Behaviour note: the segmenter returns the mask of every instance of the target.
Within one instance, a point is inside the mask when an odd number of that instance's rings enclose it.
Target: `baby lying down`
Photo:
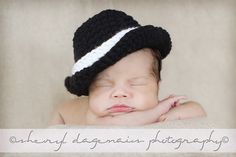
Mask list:
[[[74,65],[71,77],[66,77],[65,84],[69,92],[78,96],[87,96],[73,100],[60,106],[56,110],[50,123],[51,125],[58,124],[95,125],[121,125],[132,126],[152,124],[164,121],[184,119],[197,117],[206,116],[204,109],[198,103],[191,101],[180,103],[187,97],[181,96],[171,95],[160,102],[158,98],[159,86],[161,79],[160,73],[161,69],[161,62],[169,53],[171,49],[171,41],[168,33],[161,28],[150,26],[141,26],[131,17],[120,11],[110,10],[105,10],[91,18],[77,29],[73,40],[74,44],[75,65]],[[97,27],[90,27],[95,24],[101,25]],[[103,29],[103,33],[94,33],[102,30],[98,29]],[[90,41],[90,36],[94,40]],[[89,99],[85,102],[83,99]],[[115,26],[111,26],[113,23]]]
[[[171,120],[176,120],[196,117],[205,116],[206,114],[201,105],[195,102],[186,102],[182,104],[179,102],[187,97],[183,96],[176,96],[172,95],[161,101],[158,100],[159,80],[154,71],[155,60],[152,54],[152,49],[144,48],[123,58],[115,64],[98,74],[92,83],[89,89],[88,104],[82,102],[78,99],[65,104],[59,107],[52,120],[51,124],[80,124],[84,125],[88,124],[111,125],[141,125],[150,124],[162,121]]]

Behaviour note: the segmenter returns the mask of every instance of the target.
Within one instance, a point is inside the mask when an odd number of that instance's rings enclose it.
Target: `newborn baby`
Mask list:
[[[199,103],[192,102],[185,102],[184,104],[180,104],[180,100],[185,99],[185,96],[175,96],[173,95],[161,101],[158,100],[158,95],[160,79],[159,80],[158,71],[156,67],[158,61],[155,57],[153,50],[148,48],[144,48],[125,57],[112,66],[99,73],[92,83],[89,89],[88,104],[86,104],[79,99],[65,104],[58,109],[55,114],[51,124],[80,124],[87,125],[85,124],[96,125],[141,125],[150,124],[162,121],[182,119],[204,116],[207,115]]]
[[[187,98],[184,96],[171,95],[165,99],[160,101],[158,99],[158,94],[161,77],[160,73],[162,68],[162,60],[170,53],[172,45],[170,36],[168,32],[162,28],[150,25],[142,26],[131,16],[121,11],[113,10],[105,10],[91,17],[76,30],[73,40],[74,56],[75,63],[72,69],[72,75],[65,78],[65,86],[69,92],[78,96],[78,98],[62,105],[56,111],[50,124],[72,124],[95,125],[143,125],[170,120],[198,117],[206,115],[201,105],[195,102],[186,102],[181,104],[180,101]]]
[[[98,124],[141,125],[154,123],[159,121],[189,118],[205,115],[205,112],[199,104],[192,102],[184,103],[186,104],[180,106],[179,100],[186,98],[185,96],[171,96],[161,101],[158,100],[159,82],[160,82],[156,66],[158,61],[155,57],[155,53],[150,49],[144,48],[123,58],[114,65],[99,73],[92,84],[89,90],[89,107],[87,111],[86,119],[88,124]]]

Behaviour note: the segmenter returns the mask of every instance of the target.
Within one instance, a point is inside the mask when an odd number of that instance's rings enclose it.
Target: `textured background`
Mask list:
[[[232,0],[198,1],[189,0],[169,1],[148,0],[142,1],[109,0],[90,1],[55,0],[29,1],[24,0],[18,1],[5,0],[0,0],[0,90],[0,128],[37,128],[46,127],[54,107],[58,106],[64,101],[73,98],[64,87],[64,80],[65,76],[69,75],[73,64],[72,38],[75,31],[85,20],[104,9],[111,8],[122,10],[131,15],[143,25],[150,24],[161,26],[169,31],[171,35],[173,43],[173,48],[171,54],[163,62],[162,79],[160,93],[160,98],[164,98],[170,94],[185,94],[192,100],[200,102],[207,112],[210,119],[217,124],[218,120],[227,123],[235,122],[236,100],[236,87],[235,83],[236,79],[235,61],[236,55],[235,51],[236,35],[236,1]]]

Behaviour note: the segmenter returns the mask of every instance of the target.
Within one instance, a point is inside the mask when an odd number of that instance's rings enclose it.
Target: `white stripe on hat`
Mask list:
[[[88,67],[92,65],[102,57],[108,52],[109,52],[111,48],[115,46],[118,41],[127,33],[132,30],[137,28],[139,27],[132,27],[121,31],[114,35],[114,36],[103,43],[102,44],[91,51],[89,52],[80,59],[75,63],[72,69],[72,75],[73,75],[77,72],[81,71],[83,69]]]

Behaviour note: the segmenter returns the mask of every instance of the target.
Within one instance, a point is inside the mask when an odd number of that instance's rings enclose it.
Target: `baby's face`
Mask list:
[[[151,53],[150,49],[145,48],[131,54],[125,57],[112,66],[99,73],[91,85],[89,91],[89,107],[91,111],[95,114],[99,116],[112,116],[127,113],[133,111],[139,111],[146,110],[152,108],[157,105],[158,101],[158,81],[154,75],[152,68],[153,57]]]

